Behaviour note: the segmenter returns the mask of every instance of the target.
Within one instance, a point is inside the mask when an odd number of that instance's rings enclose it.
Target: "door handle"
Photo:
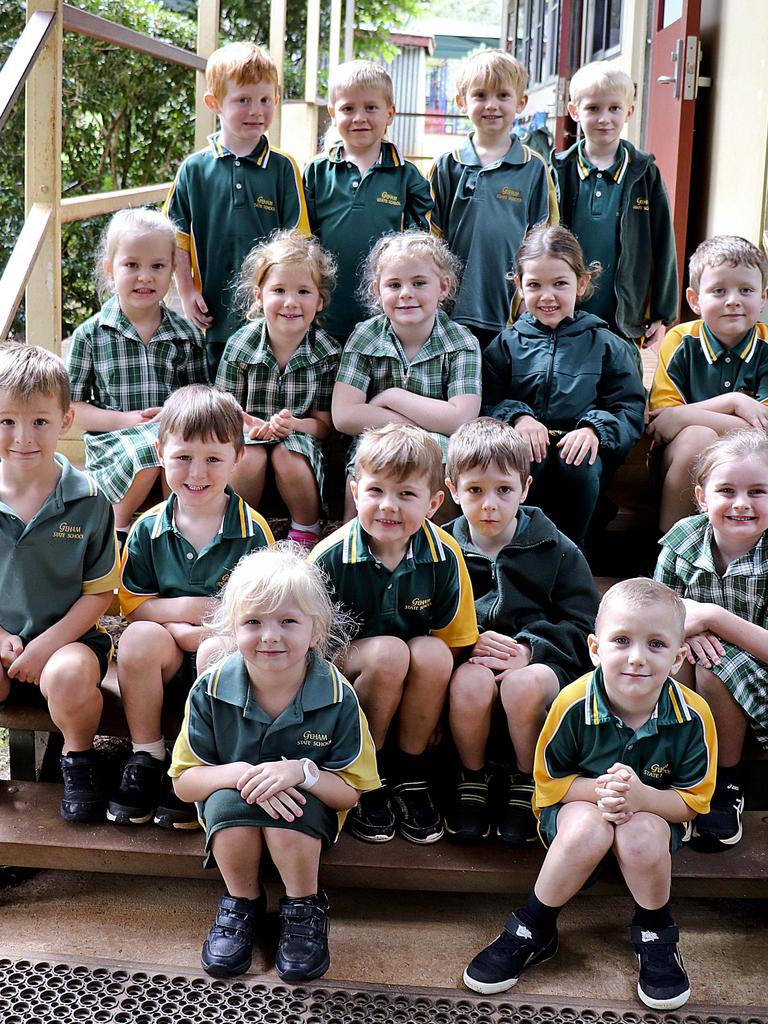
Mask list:
[[[662,84],[676,84],[676,76],[662,75],[657,78],[657,83]]]

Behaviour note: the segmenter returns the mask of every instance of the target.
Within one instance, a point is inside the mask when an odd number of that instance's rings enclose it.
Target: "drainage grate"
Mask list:
[[[229,982],[209,979],[199,973],[152,973],[127,967],[0,959],[0,1020],[5,1024],[212,1024],[220,1021],[241,1024],[766,1024],[768,1014],[764,1008],[697,1007],[691,1012],[662,1014],[618,1004],[568,1005],[549,1001],[512,1003],[507,998],[484,999],[446,995],[442,990],[317,983],[294,987],[252,979]]]

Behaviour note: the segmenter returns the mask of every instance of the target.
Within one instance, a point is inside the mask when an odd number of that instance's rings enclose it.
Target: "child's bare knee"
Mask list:
[[[411,639],[408,643],[411,663],[421,671],[444,675],[447,682],[453,671],[454,663],[452,653],[444,641],[437,637],[431,636],[419,636]]]
[[[407,643],[399,638],[390,636],[369,637],[364,644],[359,646],[354,660],[359,671],[364,671],[368,674],[377,678],[397,678],[402,682],[407,674],[410,663],[411,654]]]
[[[611,847],[614,837],[614,827],[604,819],[595,804],[566,804],[558,815],[557,830],[557,840],[560,845],[579,853],[580,858],[591,855],[597,862]]]
[[[475,708],[487,708],[494,703],[498,695],[498,688],[493,672],[484,666],[465,663],[454,672],[450,682],[450,698],[452,707],[464,709]]]
[[[506,713],[515,713],[527,716],[543,716],[557,693],[557,681],[553,671],[545,666],[536,665],[505,672],[502,676],[499,688],[502,704]]]
[[[166,645],[170,635],[160,623],[149,621],[137,621],[129,624],[120,639],[119,648],[119,668],[128,672],[136,666],[143,666],[149,663],[155,664],[158,660],[160,652]]]
[[[633,815],[631,819],[616,827],[614,831],[614,849],[620,863],[649,868],[662,864],[669,851],[670,828],[665,820],[654,814],[640,812]]]

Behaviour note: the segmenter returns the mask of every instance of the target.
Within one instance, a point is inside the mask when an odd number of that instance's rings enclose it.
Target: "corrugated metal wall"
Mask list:
[[[405,156],[420,156],[423,151],[423,141],[426,83],[426,52],[422,47],[402,46],[400,54],[387,66],[393,80],[395,102],[397,113],[389,134]]]

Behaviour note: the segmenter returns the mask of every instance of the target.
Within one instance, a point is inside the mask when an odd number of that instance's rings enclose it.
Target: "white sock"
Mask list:
[[[165,739],[161,736],[157,741],[140,743],[132,743],[133,754],[141,751],[149,753],[154,758],[160,761],[165,761],[166,757]]]
[[[319,536],[320,528],[320,522],[318,521],[312,524],[304,524],[291,520],[291,529],[304,532],[309,532]]]

